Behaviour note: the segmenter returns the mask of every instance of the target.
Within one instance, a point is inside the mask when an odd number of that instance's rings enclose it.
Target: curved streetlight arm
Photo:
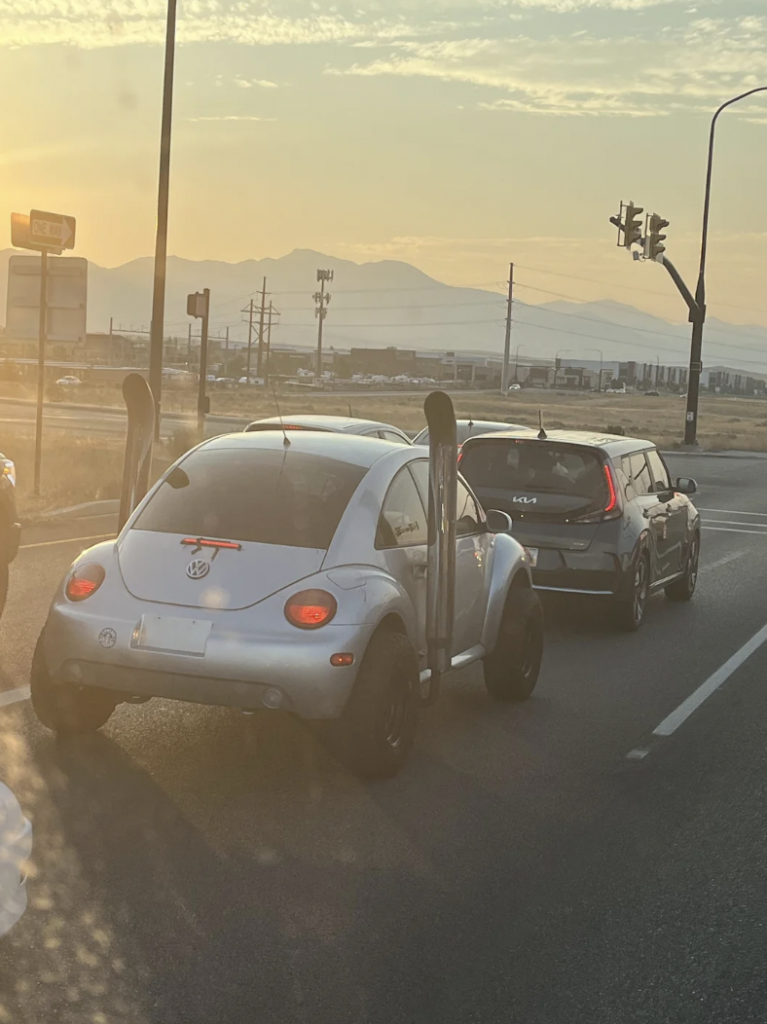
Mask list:
[[[710,131],[704,207],[700,267],[695,299],[705,318],[705,274],[707,254],[709,216],[710,210],[710,197],[712,181],[714,147],[716,124],[721,113],[730,106],[757,93],[767,91],[767,86],[760,86],[752,89],[728,100],[717,109],[712,118]]]

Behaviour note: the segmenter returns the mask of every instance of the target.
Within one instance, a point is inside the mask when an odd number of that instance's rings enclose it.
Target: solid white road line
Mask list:
[[[668,716],[653,730],[653,735],[667,737],[673,734],[693,713],[699,707],[757,650],[767,641],[767,624],[760,630]]]
[[[767,530],[767,523],[761,524],[750,522],[746,522],[739,520],[711,519],[703,519],[702,522],[706,524],[723,525],[733,525],[743,527],[753,527],[758,530],[761,531]]]
[[[732,515],[732,514],[744,516],[756,516],[767,517],[767,513],[739,511],[735,510],[707,509],[709,508],[698,508],[698,511],[703,512],[725,514]]]
[[[66,538],[44,542],[33,543],[20,546],[19,550],[27,550],[58,545],[69,543],[82,542],[88,543],[96,541],[114,538],[116,534],[112,533],[107,535],[101,535],[86,537],[80,537]]]
[[[712,532],[724,532],[744,535],[745,534],[757,535],[764,537],[766,533],[762,530],[753,530],[744,528],[742,529],[724,526],[723,527],[704,525],[702,529]]]
[[[11,704],[29,699],[30,695],[30,688],[27,686],[3,692],[0,692],[0,707],[6,706]]]

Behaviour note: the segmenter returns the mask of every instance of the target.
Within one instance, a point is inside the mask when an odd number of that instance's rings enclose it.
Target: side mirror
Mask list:
[[[685,495],[689,495],[697,493],[697,485],[695,480],[691,478],[680,477],[676,479],[675,486],[676,491]]]
[[[508,533],[512,531],[513,522],[510,516],[505,512],[498,510],[489,510],[486,515],[488,530],[493,533]]]

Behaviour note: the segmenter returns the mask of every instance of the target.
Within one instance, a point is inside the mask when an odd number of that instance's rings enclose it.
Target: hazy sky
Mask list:
[[[562,297],[619,299],[681,322],[686,312],[661,266],[635,264],[616,245],[609,219],[621,198],[640,202],[670,219],[668,250],[687,277],[695,278],[708,117],[721,100],[767,81],[767,0],[343,0],[330,6],[301,0],[179,0],[169,249],[180,256],[232,260],[281,255],[299,246],[357,259],[405,259],[448,283],[470,284],[503,281],[509,260],[516,261],[520,299],[540,302]],[[0,89],[0,188],[4,245],[10,210],[51,209],[78,216],[78,254],[110,266],[153,252],[165,0],[0,0]],[[767,216],[763,200],[767,169],[767,93],[728,112],[720,123],[713,210],[709,295],[711,312],[728,320],[767,324]]]

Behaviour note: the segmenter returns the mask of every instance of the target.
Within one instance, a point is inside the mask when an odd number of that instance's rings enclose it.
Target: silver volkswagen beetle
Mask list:
[[[347,434],[273,431],[225,435],[206,441],[178,460],[137,507],[115,541],[103,542],[82,553],[60,584],[35,652],[31,681],[32,703],[41,722],[58,732],[89,732],[103,726],[119,702],[140,703],[155,697],[250,709],[274,709],[325,722],[325,730],[352,769],[363,775],[386,777],[399,771],[411,748],[425,687],[431,695],[427,627],[427,557],[430,461],[425,449]],[[454,603],[447,669],[483,660],[488,692],[500,700],[525,699],[536,684],[542,653],[542,618],[523,547],[505,533],[495,534],[466,483],[457,476],[452,456],[455,492]],[[498,531],[510,528],[508,517],[501,513]]]

